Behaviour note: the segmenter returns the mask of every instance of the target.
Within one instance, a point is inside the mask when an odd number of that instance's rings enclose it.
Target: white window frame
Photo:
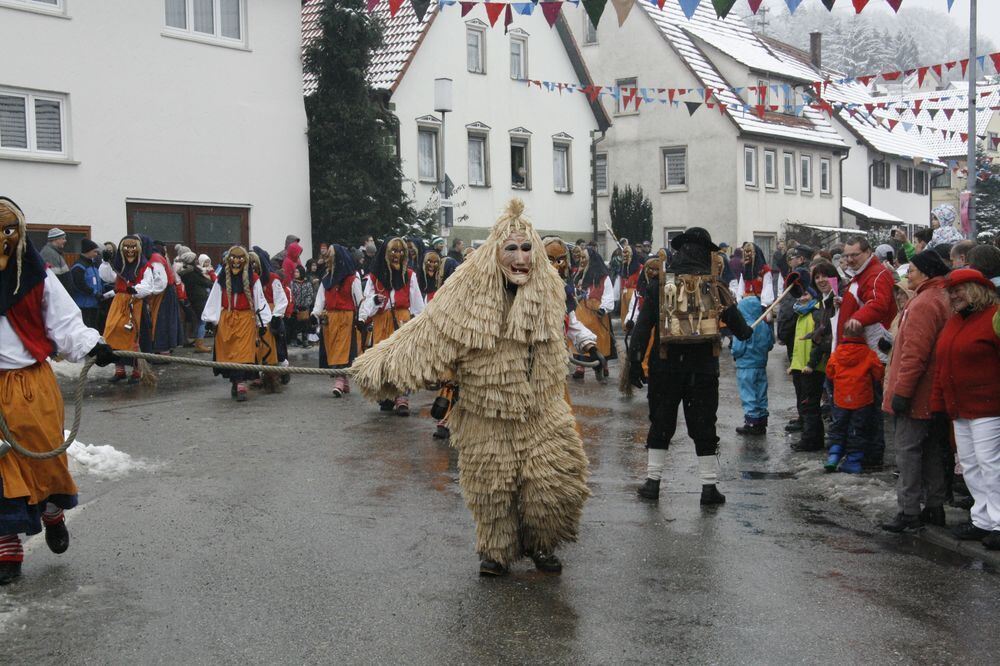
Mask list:
[[[195,30],[193,24],[193,12],[194,0],[185,0],[185,28],[166,25],[166,0],[162,0],[164,28],[161,33],[163,36],[183,39],[221,46],[240,49],[247,49],[247,28],[248,24],[247,15],[247,0],[239,0],[240,22],[240,38],[235,38],[222,35],[221,8],[221,0],[212,0],[213,6],[213,33],[209,34]]]
[[[618,93],[618,97],[615,101],[615,116],[621,116],[638,115],[639,111],[634,100],[634,98],[628,109],[623,109],[623,89],[635,89],[638,96],[638,77],[624,77],[626,78],[616,79],[615,84]]]
[[[588,13],[584,11],[581,13],[583,17],[583,29],[581,41],[584,46],[598,45],[598,34],[597,27],[592,22]]]
[[[518,33],[512,31],[510,38],[510,74],[512,80],[522,81],[528,78],[528,35],[522,32]],[[516,73],[514,70],[514,48],[515,44],[519,44],[521,49],[521,55],[520,72]]]
[[[483,178],[482,182],[473,182],[472,163],[469,159],[468,174],[468,182],[471,187],[479,187],[486,188],[490,187],[490,165],[489,134],[488,130],[476,129],[467,129],[467,159],[469,155],[469,147],[474,141],[482,141],[482,170]]]
[[[418,124],[417,154],[417,178],[419,182],[439,184],[439,163],[440,155],[439,147],[440,135],[439,128],[428,124]],[[425,134],[430,135],[432,138],[434,173],[432,177],[421,172],[421,136]]]
[[[553,188],[556,193],[573,193],[572,176],[572,143],[570,139],[560,138],[553,138]],[[565,152],[565,188],[559,188],[556,184],[556,154],[559,152]]]
[[[888,162],[877,160],[872,162],[872,172],[871,179],[873,187],[879,189],[889,189],[891,186],[891,170]],[[876,175],[880,170],[884,178],[884,182],[880,185],[876,176]]]
[[[532,184],[531,145],[531,139],[530,134],[519,132],[512,132],[509,136],[509,140],[510,152],[512,153],[515,146],[523,147],[524,152],[525,180],[524,185],[516,185],[513,181],[513,163],[510,164],[511,180],[511,188],[517,190],[532,190]]]
[[[765,258],[771,256],[776,245],[777,239],[777,234],[773,232],[763,232],[753,231],[753,242],[763,250]]]
[[[479,25],[479,21],[466,23],[466,61],[467,71],[471,73],[484,75],[487,73],[486,62],[486,33],[485,24]],[[473,35],[476,37],[478,48],[478,63],[476,68],[469,67],[469,52],[471,48],[470,39]]]
[[[756,189],[758,186],[758,178],[757,147],[748,145],[744,147],[744,185],[749,189]]]
[[[764,167],[763,171],[764,183],[766,189],[771,190],[777,189],[778,174],[777,151],[774,149],[764,149]],[[770,177],[768,174],[768,165],[770,161]]]
[[[608,196],[609,192],[608,182],[609,184],[608,156],[607,152],[598,152],[595,156],[595,189],[597,196]],[[598,169],[597,162],[601,160],[602,158],[604,162],[604,178],[603,189],[598,175]]]
[[[912,178],[913,192],[914,193],[920,196],[925,196],[930,192],[929,181],[929,174],[927,170],[921,169],[914,169]],[[918,190],[918,182],[920,186]]]
[[[896,164],[896,190],[902,193],[912,193],[913,189],[913,169]],[[905,183],[903,177],[905,174]]]
[[[796,191],[797,174],[798,164],[796,160],[796,154],[792,151],[782,151],[782,177],[783,191],[791,193]]]
[[[13,9],[59,17],[68,18],[66,14],[65,0],[56,0],[55,3],[44,2],[43,0],[0,0],[0,7],[8,7]]]
[[[0,146],[0,158],[11,158],[36,159],[58,161],[66,161],[70,159],[69,136],[69,108],[67,95],[59,93],[0,87],[0,95],[21,98],[25,100],[25,126],[27,141],[27,148],[6,147]],[[61,151],[40,150],[37,147],[37,135],[35,111],[35,101],[55,102],[59,104],[60,114],[60,139]]]
[[[688,190],[689,184],[688,154],[686,145],[676,145],[672,146],[664,146],[660,148],[661,180],[661,192],[680,192]],[[683,184],[669,184],[668,179],[669,174],[668,161],[669,156],[680,157],[683,159],[683,174],[684,180]]]
[[[799,154],[799,167],[800,189],[802,193],[812,193],[813,189],[812,155],[804,154]]]
[[[673,238],[680,235],[687,230],[683,227],[665,227],[663,230],[663,237],[664,241],[663,246],[665,248],[670,248],[671,244],[670,243]]]
[[[820,158],[820,194],[827,195],[831,194],[832,188],[832,161],[828,158]]]

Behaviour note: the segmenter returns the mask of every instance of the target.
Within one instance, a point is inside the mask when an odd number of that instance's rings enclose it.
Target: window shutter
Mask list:
[[[27,149],[28,146],[25,101],[23,97],[0,95],[0,147]]]
[[[596,188],[598,192],[607,192],[608,172],[607,155],[603,154],[596,155],[595,168]]]
[[[41,100],[35,99],[35,120],[36,148],[40,151],[62,152],[61,110],[59,102],[51,100]]]

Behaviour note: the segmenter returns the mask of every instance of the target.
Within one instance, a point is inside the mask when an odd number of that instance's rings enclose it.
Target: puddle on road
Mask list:
[[[740,478],[744,480],[786,480],[796,478],[795,473],[788,471],[779,471],[773,472],[748,470],[750,471],[740,471]]]

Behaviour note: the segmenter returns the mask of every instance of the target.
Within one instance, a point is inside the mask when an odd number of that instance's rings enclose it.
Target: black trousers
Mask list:
[[[647,437],[647,448],[667,449],[677,427],[678,406],[683,405],[687,433],[695,443],[696,455],[701,456],[716,455],[719,439],[716,433],[716,425],[719,396],[719,379],[716,373],[678,372],[667,373],[651,371],[647,391],[650,425]]]
[[[825,373],[816,371],[808,374],[796,370],[792,372],[792,377],[796,395],[798,412],[802,420],[803,427],[800,441],[805,445],[813,445],[818,448],[824,447],[825,437],[821,409],[821,402],[824,384],[826,377]]]

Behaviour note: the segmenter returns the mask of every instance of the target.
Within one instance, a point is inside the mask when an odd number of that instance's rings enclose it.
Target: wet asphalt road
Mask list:
[[[674,440],[659,504],[638,500],[633,491],[644,472],[645,398],[622,401],[611,384],[572,383],[572,396],[591,462],[593,495],[585,508],[580,541],[559,552],[567,566],[561,578],[536,574],[525,560],[505,580],[480,580],[473,548],[473,523],[458,494],[455,452],[430,436],[435,426],[427,413],[434,394],[418,393],[410,419],[383,414],[355,394],[339,401],[330,397],[328,380],[296,377],[281,395],[253,394],[247,404],[231,403],[226,383],[206,371],[169,368],[156,389],[93,386],[79,440],[109,444],[157,467],[106,481],[87,473],[78,475],[82,506],[71,515],[72,546],[65,556],[53,556],[38,537],[30,542],[22,580],[0,592],[0,663],[469,663],[994,663],[1000,647],[997,625],[1000,578],[989,566],[915,539],[882,534],[864,515],[825,499],[812,483],[789,473],[801,467],[804,454],[790,454],[783,434],[748,443],[730,434],[742,417],[729,361],[723,367],[721,420],[723,508],[701,509],[693,444],[683,435]],[[793,400],[776,351],[772,361],[772,414],[785,415]]]

